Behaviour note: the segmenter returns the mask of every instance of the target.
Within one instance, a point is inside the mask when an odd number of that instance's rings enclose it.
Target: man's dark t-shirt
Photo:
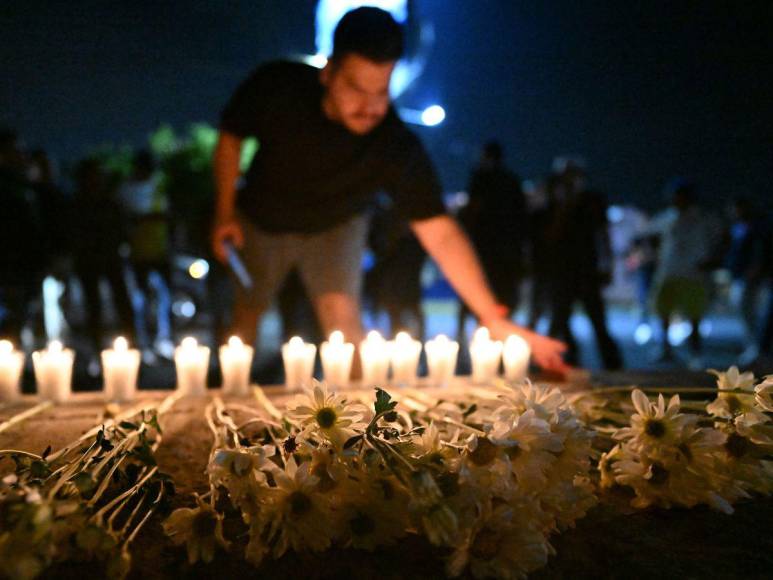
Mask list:
[[[262,230],[273,232],[316,233],[330,228],[368,209],[378,191],[391,194],[400,216],[411,221],[424,219],[444,213],[439,184],[429,159],[419,140],[405,126],[392,108],[379,126],[365,136],[351,134],[343,125],[330,121],[322,111],[323,88],[319,81],[319,70],[304,64],[287,62],[276,62],[259,67],[237,90],[221,114],[220,129],[243,138],[257,137],[259,149],[248,171],[237,202],[242,213]]]

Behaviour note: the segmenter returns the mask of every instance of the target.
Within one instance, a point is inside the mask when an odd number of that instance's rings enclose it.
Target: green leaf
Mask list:
[[[397,403],[391,400],[391,396],[387,392],[380,388],[376,388],[376,401],[374,405],[375,414],[379,414],[385,412],[390,411],[396,407]]]
[[[32,477],[37,478],[42,478],[46,477],[50,475],[51,471],[48,464],[45,460],[33,460],[30,465],[30,473]]]

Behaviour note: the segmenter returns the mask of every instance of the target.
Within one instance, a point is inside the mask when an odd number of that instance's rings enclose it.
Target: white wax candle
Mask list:
[[[333,331],[330,336],[328,341],[322,343],[320,350],[324,379],[331,386],[342,387],[348,385],[350,377],[354,348],[354,344],[345,342],[343,333],[339,331]]]
[[[117,337],[114,342],[113,349],[106,349],[101,352],[104,382],[104,393],[107,401],[128,402],[133,400],[136,394],[137,380],[140,362],[140,352],[136,349],[129,349],[127,340],[122,337]]]
[[[429,375],[429,380],[431,384],[439,386],[447,386],[451,381],[454,376],[458,354],[459,346],[458,342],[449,340],[445,335],[440,334],[433,340],[428,340],[425,345]]]
[[[66,401],[70,396],[74,353],[72,349],[64,349],[62,343],[58,341],[52,341],[46,350],[35,351],[32,355],[38,393],[41,399],[60,403]]]
[[[523,381],[527,375],[531,350],[527,341],[520,336],[516,335],[510,335],[504,343],[503,352],[503,359],[505,371],[505,376],[508,381],[517,382]]]
[[[253,347],[244,344],[238,336],[231,336],[226,345],[222,345],[219,349],[219,357],[223,381],[222,389],[224,394],[242,396],[249,394],[250,380],[250,372],[254,351]]]
[[[470,352],[472,367],[472,379],[474,383],[484,383],[492,381],[498,374],[503,345],[500,341],[491,341],[488,329],[484,327],[481,327],[476,330],[470,345]]]
[[[420,341],[412,339],[410,335],[406,332],[398,332],[395,338],[392,350],[392,362],[393,384],[408,386],[415,384],[417,379],[418,366],[422,345]]]
[[[184,396],[202,396],[207,394],[206,380],[209,363],[210,349],[197,343],[196,339],[192,337],[185,337],[175,351],[174,357],[177,375],[177,388]]]
[[[387,382],[391,353],[393,349],[393,343],[385,340],[377,331],[373,330],[368,333],[365,340],[360,343],[360,357],[362,364],[362,370],[363,374],[362,383],[365,386],[385,386]]]
[[[310,343],[305,343],[301,337],[295,336],[282,346],[282,353],[285,375],[285,383],[288,389],[298,389],[311,386],[313,377],[314,364],[316,353],[316,346]]]
[[[24,353],[20,351],[16,351],[10,341],[2,340],[0,343],[0,401],[7,400],[11,400],[19,396],[20,392],[20,380],[24,363]]]

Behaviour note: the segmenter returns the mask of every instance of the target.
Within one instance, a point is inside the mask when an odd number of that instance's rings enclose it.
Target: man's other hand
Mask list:
[[[244,243],[244,236],[242,227],[237,219],[232,218],[227,220],[218,220],[214,226],[212,236],[212,250],[218,260],[224,263],[227,262],[227,255],[226,242],[232,243],[236,248],[241,249]]]

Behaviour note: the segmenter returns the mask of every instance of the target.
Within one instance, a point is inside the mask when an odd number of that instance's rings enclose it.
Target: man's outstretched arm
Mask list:
[[[502,339],[511,334],[519,334],[530,344],[535,362],[544,369],[564,374],[568,372],[569,368],[560,355],[567,348],[562,342],[540,335],[530,330],[514,324],[504,314],[503,309],[497,302],[489,287],[477,256],[467,236],[455,220],[446,214],[427,219],[411,222],[412,230],[428,253],[433,258],[456,291],[469,308],[490,331],[492,336]]]
[[[226,257],[224,242],[229,241],[239,248],[243,246],[243,232],[235,214],[237,184],[240,174],[241,138],[221,130],[213,159],[213,168],[216,192],[215,209],[215,218],[212,235],[212,248],[216,257],[224,262]]]

